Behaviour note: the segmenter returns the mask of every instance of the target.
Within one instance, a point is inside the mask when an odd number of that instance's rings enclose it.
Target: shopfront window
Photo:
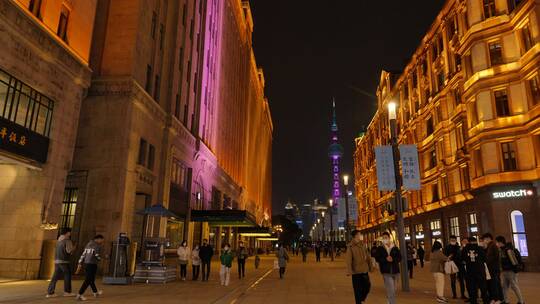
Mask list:
[[[449,220],[449,227],[450,235],[453,235],[457,237],[458,244],[461,240],[460,239],[459,218],[460,217],[451,217]]]
[[[442,240],[441,221],[440,219],[436,219],[438,220],[434,220],[430,221],[430,227],[432,239],[432,243],[436,241],[443,243]]]
[[[478,229],[477,214],[475,213],[469,213],[468,216],[469,232],[471,236],[475,236],[475,238],[478,234]]]
[[[60,228],[73,228],[74,224],[78,190],[77,188],[66,188],[64,192],[64,196],[62,206],[61,224]]]
[[[170,220],[167,222],[166,237],[168,241],[168,246],[166,247],[173,248],[178,248],[183,240],[184,224],[183,222]]]
[[[512,230],[514,246],[519,250],[522,256],[528,256],[528,248],[527,244],[526,233],[524,223],[524,218],[522,212],[517,210],[511,211],[511,216]]]

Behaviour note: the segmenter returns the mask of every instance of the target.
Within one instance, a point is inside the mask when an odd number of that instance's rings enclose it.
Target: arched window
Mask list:
[[[525,227],[524,222],[524,218],[522,212],[517,210],[511,211],[512,234],[514,245],[520,252],[522,256],[528,256],[528,248],[527,244]]]

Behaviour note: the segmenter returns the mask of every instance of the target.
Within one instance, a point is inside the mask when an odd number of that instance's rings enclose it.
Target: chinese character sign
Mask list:
[[[413,144],[411,145],[399,145],[401,164],[402,162],[402,167],[403,187],[407,190],[421,190],[418,155],[417,146]]]
[[[378,185],[379,191],[390,191],[396,189],[393,155],[391,146],[387,145],[387,146],[375,146],[376,165]]]

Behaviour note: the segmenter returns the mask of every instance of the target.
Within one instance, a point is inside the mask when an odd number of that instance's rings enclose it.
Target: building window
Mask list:
[[[458,124],[455,130],[456,134],[456,141],[457,149],[460,149],[465,146],[464,141],[464,133],[463,124]]]
[[[148,144],[146,140],[142,138],[141,137],[140,142],[139,149],[138,160],[137,164],[144,166],[146,165],[147,150]]]
[[[78,188],[65,188],[64,195],[62,205],[62,210],[60,228],[73,228],[74,224],[75,214],[76,211]]]
[[[525,2],[522,0],[508,0],[508,5],[509,11],[510,13],[514,11],[522,2]]]
[[[507,93],[506,90],[499,90],[494,92],[495,101],[496,105],[497,116],[500,117],[510,116],[511,115],[510,110]]]
[[[517,166],[515,147],[515,143],[513,142],[508,142],[504,143],[501,143],[501,147],[503,162],[503,170],[506,171],[512,171],[516,170]]]
[[[187,189],[187,178],[188,170],[186,166],[179,160],[173,157],[171,169],[171,183],[172,183],[184,189]]]
[[[154,91],[154,97],[155,101],[159,102],[160,96],[160,76],[158,75],[155,76]]]
[[[181,119],[179,118],[180,116],[180,95],[178,94],[176,94],[175,105],[175,110],[174,115],[177,119]]]
[[[433,118],[431,115],[426,121],[426,132],[427,136],[430,136],[434,131],[434,127]]]
[[[149,170],[153,170],[154,169],[155,157],[155,148],[153,145],[149,144],[148,157],[148,163],[147,167]]]
[[[43,136],[49,137],[50,133],[53,112],[54,102],[47,97],[0,69],[0,117],[8,120]]]
[[[41,12],[42,0],[30,0],[30,2],[28,8],[31,13],[38,18],[41,19]]]
[[[440,199],[439,191],[437,183],[431,185],[432,198],[431,202],[433,203],[439,201]]]
[[[66,6],[62,5],[57,32],[57,34],[62,40],[67,42],[67,31],[69,19],[69,15],[70,13]]]
[[[468,190],[470,187],[469,168],[466,166],[462,167],[460,167],[460,180],[462,192],[464,190]]]
[[[151,36],[154,40],[155,38],[157,22],[157,15],[155,11],[154,11],[152,15],[151,32]]]
[[[484,18],[486,19],[496,16],[495,0],[483,0],[483,4]]]
[[[503,61],[502,48],[501,43],[502,42],[499,41],[495,42],[489,43],[489,53],[491,66],[494,66],[499,65],[504,63]]]
[[[445,77],[444,72],[443,70],[439,72],[437,76],[438,85],[438,89],[439,91],[443,89],[445,84]]]
[[[528,80],[529,85],[532,97],[532,100],[534,106],[540,102],[540,77],[538,73],[534,76],[534,77]]]
[[[458,244],[460,241],[460,234],[459,221],[459,217],[455,216],[457,217],[453,217],[449,218],[449,229],[450,235],[453,235],[457,237]]]
[[[442,177],[442,182],[441,182],[443,198],[445,198],[449,196],[450,192],[450,187],[448,175],[446,175]]]
[[[148,94],[151,94],[151,89],[152,71],[152,67],[151,65],[147,65],[146,78],[145,89]]]
[[[522,256],[528,256],[528,248],[527,244],[526,233],[524,223],[524,218],[522,212],[517,210],[511,211],[511,219],[513,239],[514,245],[520,252]]]
[[[533,46],[534,42],[531,31],[530,30],[530,24],[528,24],[524,26],[521,31],[522,36],[522,40],[525,51],[525,52],[529,50]]]
[[[164,34],[164,25],[162,24],[160,24],[160,40],[159,42],[160,50],[162,50],[164,45],[164,38],[165,40],[164,36],[165,32]]]
[[[478,149],[473,151],[474,166],[475,172],[475,177],[478,177],[483,176],[483,165],[481,149]]]
[[[473,212],[468,214],[469,233],[469,234],[473,236],[477,235],[479,233],[478,229],[477,214]]]
[[[429,167],[430,169],[436,167],[437,165],[437,155],[436,150],[434,147],[429,153]]]

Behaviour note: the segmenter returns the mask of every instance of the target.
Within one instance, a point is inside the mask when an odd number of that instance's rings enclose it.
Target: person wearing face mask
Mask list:
[[[502,302],[504,300],[502,292],[501,279],[500,281],[501,269],[501,261],[500,250],[497,246],[493,239],[493,236],[489,233],[483,234],[484,243],[486,247],[486,262],[491,278],[488,282],[488,289],[491,302],[497,304]]]
[[[280,279],[283,279],[289,257],[287,250],[284,248],[282,243],[278,243],[278,249],[276,253],[276,256],[278,260],[279,270]]]
[[[467,245],[463,248],[462,255],[465,265],[466,270],[465,275],[469,291],[469,304],[478,304],[478,290],[482,291],[481,292],[483,303],[489,303],[489,298],[487,292],[485,264],[486,258],[484,249],[479,246],[475,237],[469,237]]]
[[[245,277],[245,267],[246,259],[248,258],[248,254],[247,250],[244,246],[244,244],[241,240],[239,243],[239,247],[237,251],[237,255],[238,273],[239,279],[241,279]]]
[[[213,250],[212,246],[209,245],[207,239],[203,239],[203,245],[200,247],[199,254],[201,260],[202,266],[202,281],[208,281],[210,273],[211,260],[214,253]]]
[[[222,286],[227,286],[229,285],[230,277],[230,271],[232,266],[232,262],[234,258],[233,254],[230,250],[230,243],[229,245],[228,243],[224,245],[223,250],[220,257],[221,264],[220,271],[220,281]]]
[[[449,259],[455,263],[459,270],[457,273],[450,274],[452,294],[453,294],[453,299],[457,299],[457,294],[456,281],[459,280],[461,299],[468,299],[465,295],[465,287],[463,275],[464,270],[462,262],[461,253],[461,248],[457,241],[457,237],[455,235],[451,235],[449,239],[449,244],[444,248],[444,253]]]
[[[197,243],[192,251],[191,257],[192,261],[192,280],[194,281],[198,280],[198,278],[200,271],[201,260],[200,257],[200,251],[199,246]]]
[[[400,271],[399,263],[401,262],[401,254],[399,250],[390,239],[390,235],[388,232],[384,232],[382,236],[382,245],[377,248],[376,255],[376,260],[379,265],[380,271],[383,277],[385,287],[387,295],[387,299],[389,304],[395,304],[396,302],[395,296],[397,283],[398,278]]]
[[[362,240],[360,231],[355,229],[352,233],[352,241],[347,246],[346,257],[347,275],[352,277],[352,282],[355,298],[355,302],[359,304],[363,303],[366,299],[371,287],[369,276],[369,272],[371,271],[371,256]]]
[[[180,272],[180,276],[181,280],[185,281],[187,276],[187,264],[188,264],[191,253],[191,252],[187,245],[187,241],[185,239],[177,250],[178,260],[179,258]]]

